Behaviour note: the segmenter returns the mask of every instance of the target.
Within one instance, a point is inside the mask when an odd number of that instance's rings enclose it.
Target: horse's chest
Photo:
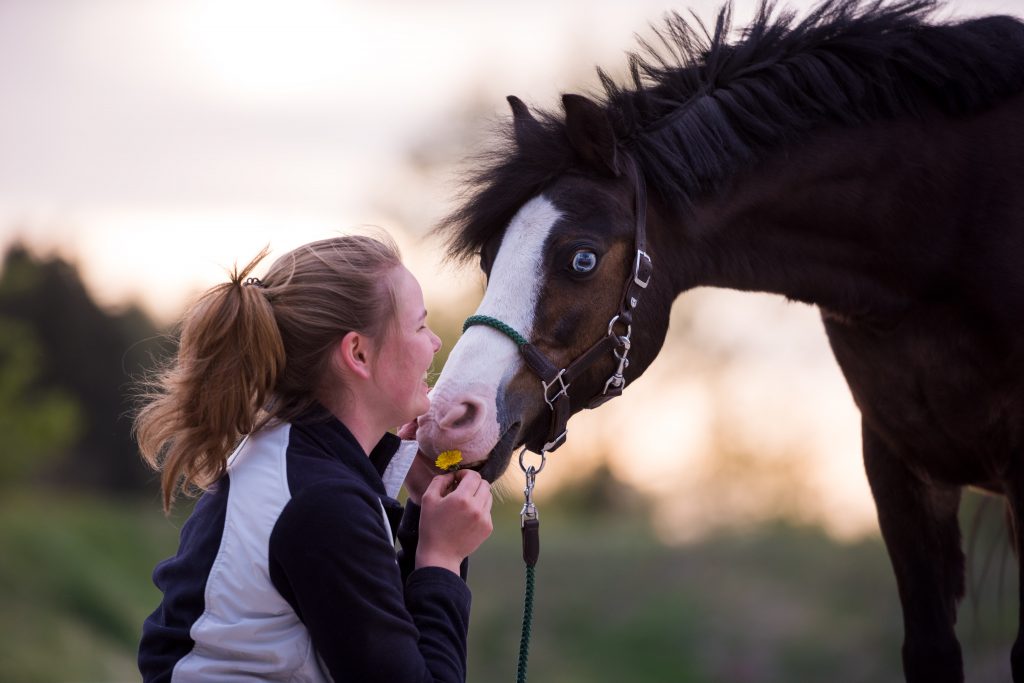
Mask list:
[[[1024,391],[1018,371],[1010,370],[1004,360],[993,354],[991,345],[970,330],[949,326],[902,325],[899,330],[879,333],[826,321],[826,328],[834,352],[867,426],[891,444],[895,453],[930,476],[957,483],[981,483],[1003,476],[1013,457],[1020,458],[1024,425]]]

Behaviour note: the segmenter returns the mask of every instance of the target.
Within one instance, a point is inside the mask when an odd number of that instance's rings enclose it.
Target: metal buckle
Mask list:
[[[653,273],[653,264],[648,254],[641,250],[637,250],[633,272],[633,280],[635,284],[644,289],[648,286]],[[647,279],[643,281],[640,280],[640,269],[641,257],[645,259],[650,268]]]
[[[567,391],[571,384],[567,385],[562,378],[566,370],[563,367],[552,381],[547,383],[542,380],[541,381],[544,391],[544,398],[550,409],[554,410],[553,402],[555,401],[563,395],[567,397]],[[549,389],[554,385],[557,380],[560,388],[554,397],[549,398]]]
[[[567,438],[567,428],[561,434],[551,441],[545,444],[542,448],[542,454],[557,449],[560,445],[564,444]]]

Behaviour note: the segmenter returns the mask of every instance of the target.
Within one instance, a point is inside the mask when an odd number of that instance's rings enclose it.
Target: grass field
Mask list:
[[[544,515],[529,674],[531,681],[565,683],[614,681],[883,683],[901,680],[899,657],[901,626],[894,580],[881,542],[873,538],[854,543],[837,543],[819,530],[776,523],[724,534],[684,547],[667,547],[657,542],[640,516],[571,515],[554,505]],[[48,497],[7,497],[0,506],[0,681],[13,683],[138,681],[134,660],[140,624],[160,598],[149,577],[153,564],[174,551],[180,519],[163,519],[157,505]],[[469,580],[474,593],[469,681],[514,680],[522,609],[523,575],[518,536],[518,507],[509,504],[496,509],[496,533],[474,559]],[[980,589],[961,606],[960,630],[969,681],[1009,681],[1008,654],[1016,628],[1016,575],[997,535],[983,536],[972,554],[975,583],[983,565],[990,564]]]

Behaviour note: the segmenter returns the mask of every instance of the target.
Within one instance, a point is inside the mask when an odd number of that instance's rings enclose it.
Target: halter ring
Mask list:
[[[617,314],[610,319],[608,326],[607,333],[608,336],[613,336],[614,332],[614,326],[616,322],[618,322],[620,316]],[[632,329],[631,324],[627,324],[627,329],[626,333],[623,338],[627,340],[631,337],[631,331]]]
[[[526,473],[532,469],[534,475],[539,474],[544,468],[546,464],[546,450],[543,450],[539,455],[541,459],[539,467],[527,466],[524,459],[525,454],[528,452],[528,448],[524,446],[521,450],[519,456],[519,464],[523,472]]]

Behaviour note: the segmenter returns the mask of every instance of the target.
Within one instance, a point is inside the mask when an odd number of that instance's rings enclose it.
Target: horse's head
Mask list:
[[[488,283],[482,302],[451,354],[433,390],[430,411],[420,419],[418,437],[425,453],[459,448],[465,463],[479,467],[486,479],[495,480],[507,466],[513,449],[524,443],[534,450],[559,445],[557,438],[569,415],[617,394],[649,365],[664,340],[672,295],[665,274],[659,277],[647,253],[657,260],[657,240],[645,247],[645,222],[649,213],[641,174],[617,140],[607,116],[599,106],[581,96],[566,95],[564,123],[551,117],[538,122],[517,98],[508,98],[513,107],[517,159],[503,169],[507,174],[553,131],[565,147],[565,162],[530,191],[518,190],[523,197],[505,212],[512,218],[488,229],[477,224],[475,237],[462,236],[464,249],[477,252]],[[487,193],[501,194],[501,172],[493,172]],[[475,200],[484,212],[496,210],[488,195]],[[467,217],[462,228],[472,230],[473,217]]]

